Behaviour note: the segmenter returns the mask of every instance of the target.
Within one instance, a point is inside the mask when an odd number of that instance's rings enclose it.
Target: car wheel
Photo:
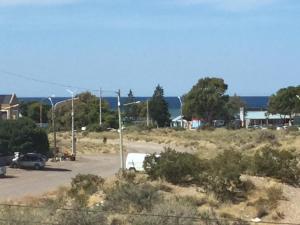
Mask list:
[[[39,164],[35,164],[34,168],[37,170],[40,170],[41,168]]]

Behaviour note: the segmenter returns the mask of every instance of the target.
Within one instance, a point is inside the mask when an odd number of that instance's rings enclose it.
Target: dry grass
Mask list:
[[[300,154],[300,132],[273,131],[271,130],[245,130],[247,129],[235,130],[217,129],[213,131],[176,131],[172,129],[164,128],[166,129],[141,130],[143,131],[127,130],[124,131],[124,139],[132,142],[140,141],[157,143],[177,149],[183,149],[197,154],[203,158],[213,158],[218,154],[228,149],[242,152],[246,154],[253,154],[259,149],[266,145],[274,145],[277,147],[284,149],[292,149]],[[118,134],[115,130],[110,132],[102,132],[98,133],[92,132],[81,132],[77,134],[77,146],[78,152],[85,153],[116,153],[118,149],[117,144]],[[57,135],[58,145],[62,151],[69,151],[71,144],[71,136],[70,132],[64,132]],[[53,135],[49,134],[50,142],[53,142]],[[103,143],[106,138],[107,144]]]

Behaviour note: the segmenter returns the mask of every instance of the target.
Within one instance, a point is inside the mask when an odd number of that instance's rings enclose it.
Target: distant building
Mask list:
[[[179,116],[177,117],[173,119],[172,118],[171,127],[180,128],[178,127],[188,128],[189,126],[189,124],[187,120],[183,118],[181,117],[183,116]]]
[[[269,125],[275,126],[287,124],[291,121],[290,120],[289,116],[286,116],[278,114],[270,114],[266,111],[248,111],[245,117],[246,127],[253,126],[271,126]]]
[[[19,102],[15,93],[10,95],[0,95],[0,118],[4,120],[17,119],[18,119],[19,115]]]
[[[270,125],[275,126],[289,124],[291,123],[291,119],[289,116],[277,114],[272,114],[268,113],[268,109],[269,97],[265,96],[257,96],[251,97],[242,97],[241,98],[245,103],[246,104],[245,113],[242,108],[240,114],[240,119],[245,127],[260,126],[268,126]]]

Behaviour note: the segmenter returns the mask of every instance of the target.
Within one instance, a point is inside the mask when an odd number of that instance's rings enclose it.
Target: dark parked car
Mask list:
[[[32,154],[30,153],[22,156],[18,157],[14,159],[11,165],[11,167],[16,168],[31,168],[39,170],[39,169],[43,169],[45,166],[46,162],[44,158],[36,154]]]

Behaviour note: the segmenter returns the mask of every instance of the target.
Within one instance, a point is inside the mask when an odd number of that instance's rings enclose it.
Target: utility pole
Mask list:
[[[74,95],[72,92],[72,155],[75,159],[76,155],[75,144],[75,140],[74,125]]]
[[[119,89],[117,93],[118,97],[118,109],[119,125],[119,137],[120,153],[120,160],[121,170],[124,171],[124,162],[123,145],[123,141],[122,130],[122,126],[121,109],[121,93]]]
[[[56,147],[56,135],[55,120],[55,106],[53,102],[51,97],[48,98],[51,103],[52,109],[52,128],[53,132],[54,146],[55,151],[57,150]]]
[[[147,127],[149,127],[149,100],[147,100]]]
[[[99,98],[99,125],[101,128],[102,124],[102,90],[100,87]]]
[[[183,119],[183,104],[180,96],[178,96],[179,101],[180,103],[180,107],[181,121],[181,127],[184,128]]]
[[[72,109],[71,113],[72,121],[72,141],[71,139],[72,143],[72,160],[74,160],[75,162],[76,158],[76,153],[75,138],[74,122],[74,92],[70,90],[66,90],[71,94],[72,98]]]

